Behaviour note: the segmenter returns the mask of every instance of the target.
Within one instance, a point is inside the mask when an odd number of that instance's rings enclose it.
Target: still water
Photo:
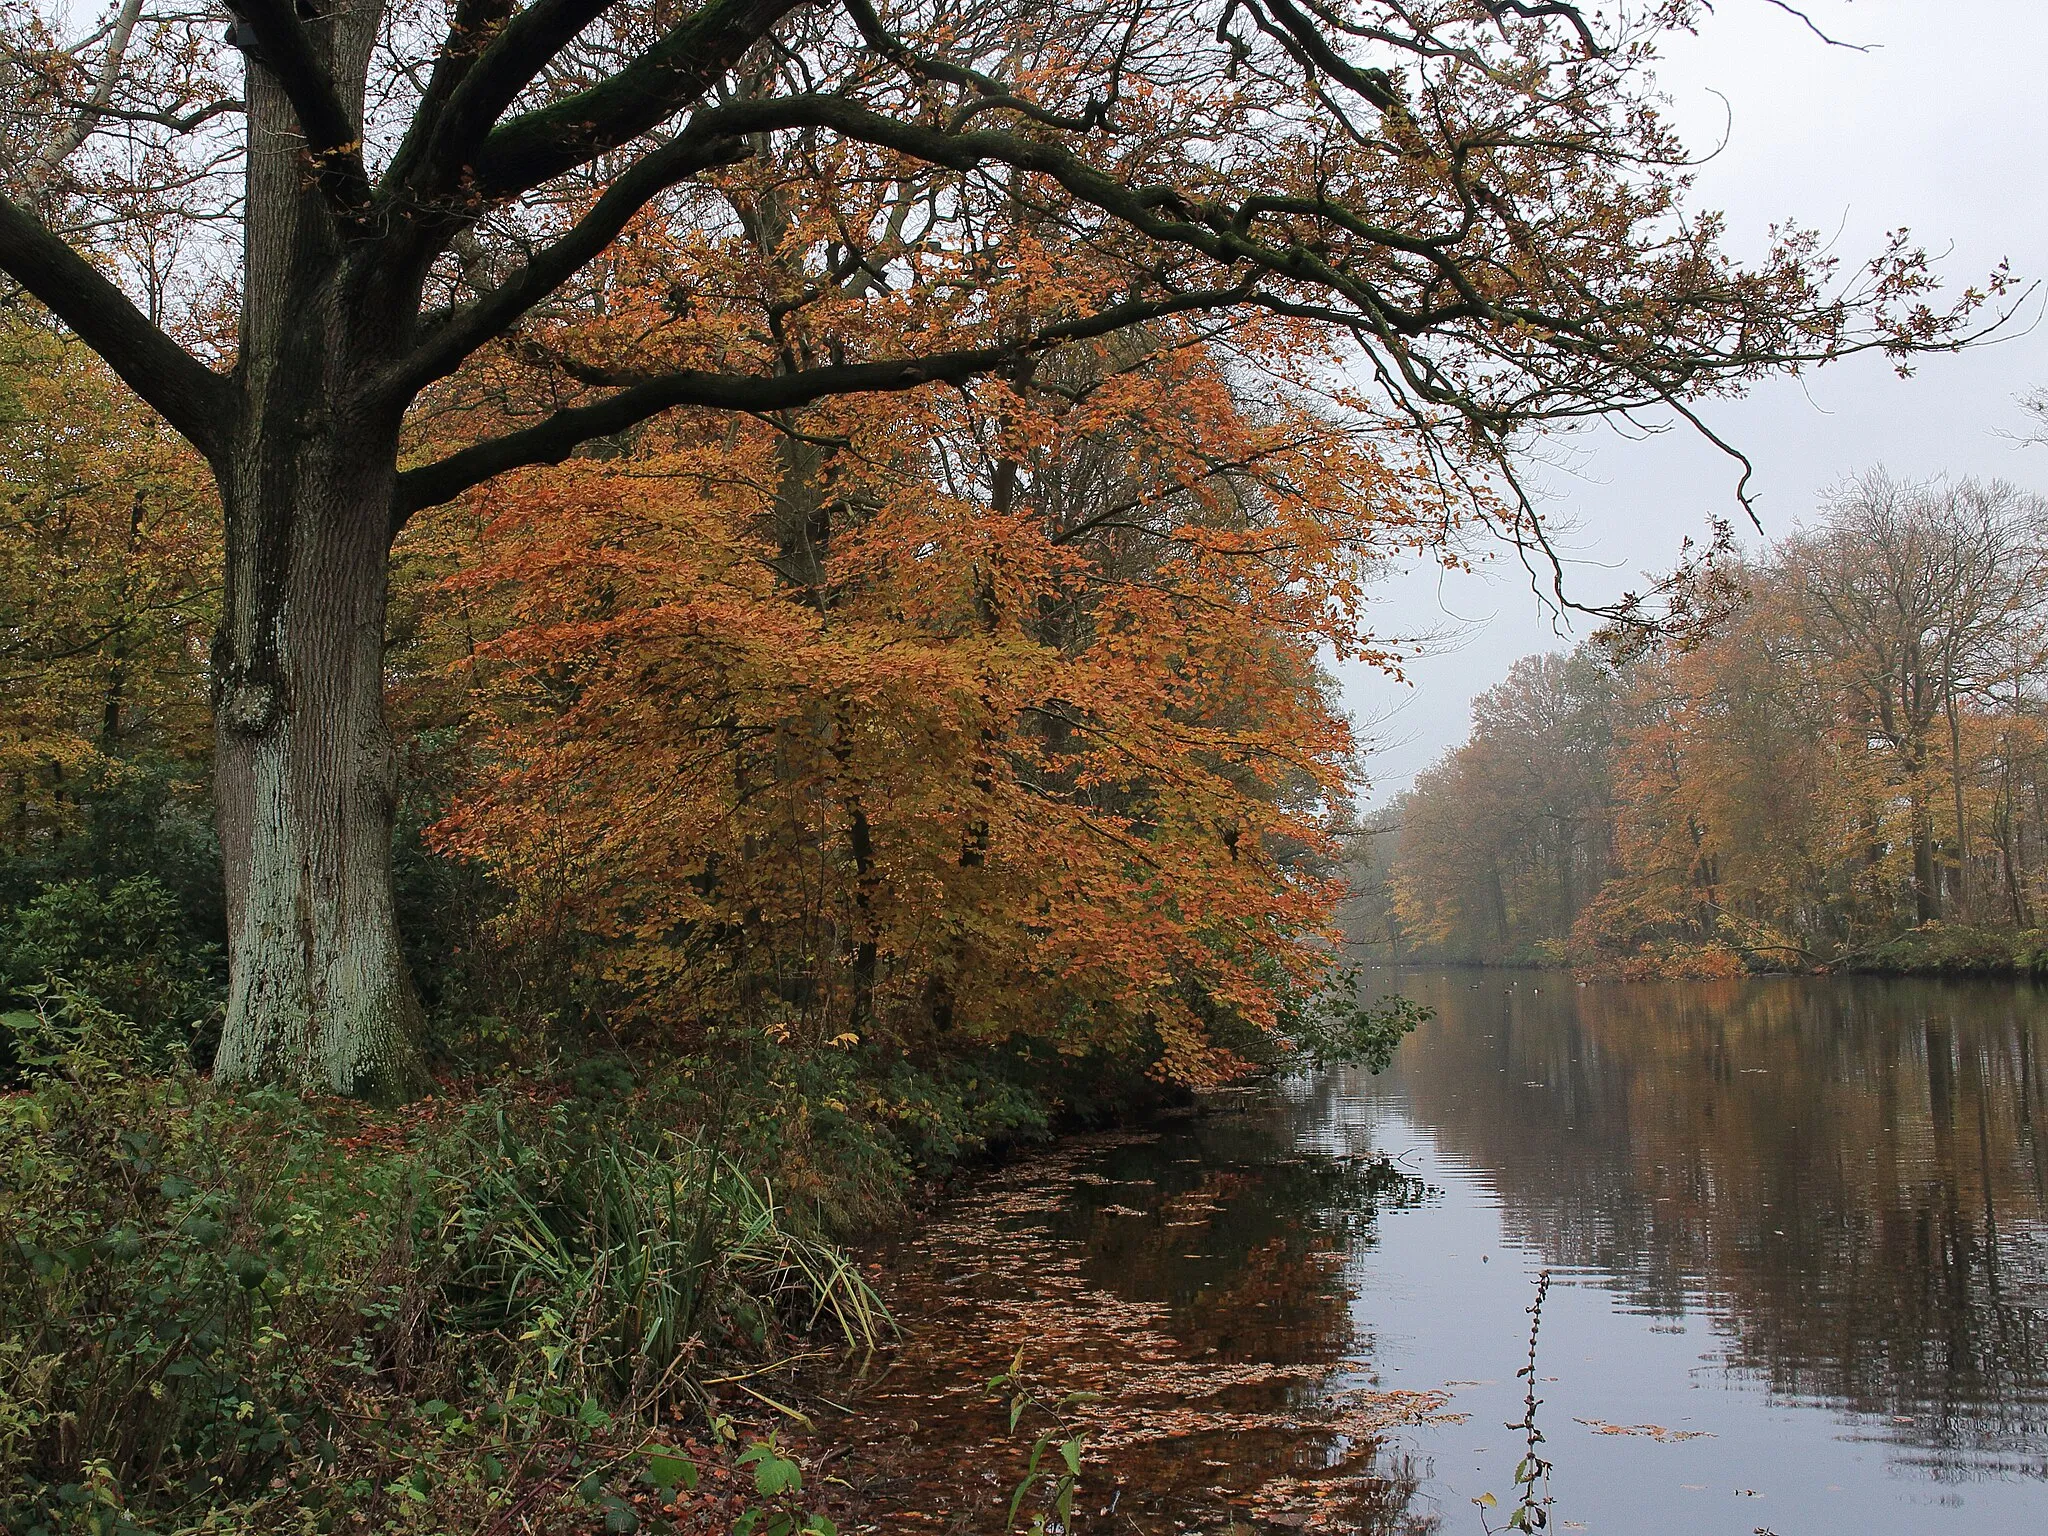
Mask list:
[[[1148,1132],[1086,1139],[996,1170],[876,1258],[906,1336],[885,1367],[860,1386],[854,1445],[835,1471],[882,1512],[883,1530],[1000,1531],[1025,1449],[1046,1420],[1029,1411],[1014,1436],[982,1386],[1018,1349],[1044,1390],[1102,1392],[1066,1414],[1089,1438],[1080,1531],[1481,1533],[1484,1494],[1511,1507],[1534,1280],[1550,1269],[1536,1371],[1554,1528],[1634,1536],[2037,1531],[2048,1527],[2048,1156],[2041,1145],[2048,992],[1994,984],[1837,979],[1587,986],[1545,973],[1381,971],[1367,986],[1405,992],[1437,1009],[1382,1077],[1341,1072],[1242,1097]]]

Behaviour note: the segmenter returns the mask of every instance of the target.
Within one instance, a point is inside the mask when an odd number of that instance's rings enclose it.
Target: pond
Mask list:
[[[1049,1398],[1072,1388],[1103,1394],[1064,1413],[1087,1436],[1082,1531],[1474,1533],[1512,1508],[1535,1278],[1550,1271],[1535,1368],[1553,1528],[1618,1533],[2022,1532],[2048,1527],[2048,1160],[2041,1143],[2048,994],[2023,985],[1835,979],[1585,986],[1545,972],[1368,972],[1368,988],[1403,992],[1436,1008],[1383,1076],[1338,1072],[1232,1098],[1148,1131],[1079,1139],[989,1173],[873,1258],[905,1339],[852,1393],[848,1449],[828,1472],[851,1484],[888,1530],[999,1531],[1031,1441],[1054,1424],[1030,1407],[1014,1432],[983,1386],[1022,1349],[1025,1375]]]

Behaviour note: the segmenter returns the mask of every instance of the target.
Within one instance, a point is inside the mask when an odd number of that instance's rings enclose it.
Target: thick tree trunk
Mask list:
[[[219,645],[223,685],[216,712],[218,817],[226,866],[232,966],[228,1012],[214,1070],[219,1079],[274,1081],[388,1102],[410,1096],[424,1085],[418,1052],[420,1009],[404,960],[394,912],[391,853],[398,756],[382,710],[385,557],[382,518],[391,480],[372,471],[350,485],[323,473],[300,486],[287,548],[230,546],[230,616]]]
[[[230,1000],[214,1070],[217,1079],[274,1082],[392,1102],[424,1087],[418,1040],[421,1012],[399,942],[390,864],[398,756],[384,717],[382,679],[388,556],[398,431],[397,411],[364,396],[387,338],[374,335],[379,296],[364,292],[302,167],[289,106],[265,70],[249,71],[251,152],[240,376],[244,403],[230,455],[216,465],[226,514],[225,597],[215,652],[216,798],[226,875],[230,947]],[[340,50],[360,58],[372,28],[352,11],[359,35]]]

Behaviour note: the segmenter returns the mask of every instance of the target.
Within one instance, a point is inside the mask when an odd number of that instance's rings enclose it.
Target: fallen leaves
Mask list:
[[[1701,1438],[1716,1438],[1711,1432],[1674,1429],[1654,1424],[1619,1425],[1596,1419],[1578,1418],[1574,1421],[1586,1426],[1597,1434],[1609,1436],[1627,1436],[1648,1438],[1660,1443],[1672,1443]]]
[[[1444,1392],[1356,1389],[1347,1298],[1336,1272],[1348,1250],[1273,1208],[1275,1191],[1253,1176],[1161,1156],[1163,1186],[1148,1208],[1102,1200],[1107,1190],[1134,1199],[1157,1185],[1119,1176],[1134,1141],[1124,1137],[1085,1140],[1000,1171],[898,1248],[880,1284],[906,1335],[889,1362],[855,1390],[854,1417],[838,1430],[858,1437],[845,1471],[886,1529],[922,1527],[995,1532],[1023,1450],[982,1400],[981,1383],[1022,1345],[1030,1371],[1050,1390],[1101,1393],[1069,1410],[1074,1429],[1087,1435],[1083,1497],[1118,1501],[1119,1530],[1167,1533],[1191,1519],[1231,1518],[1317,1532],[1379,1527],[1408,1503],[1418,1478],[1385,1441],[1395,1428],[1457,1419]],[[1191,1225],[1212,1229],[1216,1251],[1196,1259],[1182,1254],[1178,1232]]]

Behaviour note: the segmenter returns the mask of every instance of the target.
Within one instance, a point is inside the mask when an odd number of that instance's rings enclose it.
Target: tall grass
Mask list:
[[[520,1135],[499,1113],[451,1223],[457,1258],[448,1280],[450,1295],[471,1328],[497,1328],[508,1340],[534,1345],[558,1382],[589,1382],[642,1407],[658,1407],[678,1393],[697,1396],[689,1367],[706,1349],[727,1356],[823,1337],[847,1348],[873,1348],[889,1325],[885,1308],[849,1257],[779,1207],[770,1185],[700,1139],[669,1131],[652,1146],[617,1141],[594,1144],[581,1156],[565,1157]]]
[[[222,1095],[195,1078],[120,1076],[79,1047],[52,1051],[58,1071],[0,1102],[0,1530],[56,1533],[185,1529],[199,1512],[223,1530],[301,1529],[293,1510],[435,1512],[423,1529],[456,1530],[513,1496],[508,1479],[575,1477],[547,1496],[584,1504],[593,1466],[630,1481],[648,1423],[806,1350],[872,1347],[891,1324],[853,1262],[775,1198],[772,1186],[706,1140],[581,1107],[502,1097],[399,1119],[269,1092]],[[90,1523],[116,1507],[124,1523]]]

